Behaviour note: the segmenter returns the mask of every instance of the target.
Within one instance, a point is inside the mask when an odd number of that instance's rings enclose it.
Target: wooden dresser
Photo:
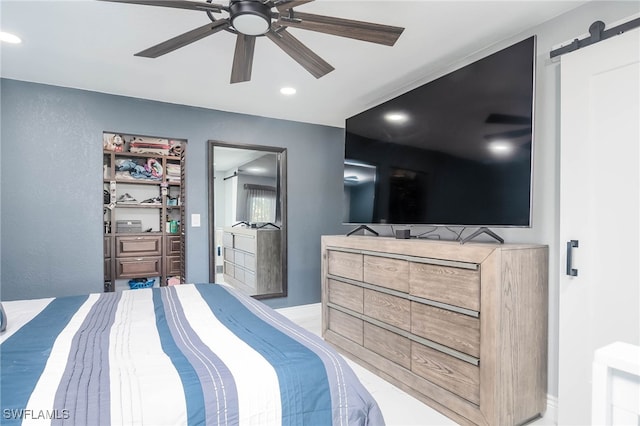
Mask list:
[[[496,425],[501,426],[519,424],[543,414],[546,408],[547,382],[548,247],[539,245],[491,244],[409,240],[362,236],[322,236],[322,329],[324,338],[357,362],[461,424]]]
[[[236,227],[224,227],[223,239],[224,280],[248,295],[261,295],[282,292],[281,266],[280,230],[274,229],[260,229]]]

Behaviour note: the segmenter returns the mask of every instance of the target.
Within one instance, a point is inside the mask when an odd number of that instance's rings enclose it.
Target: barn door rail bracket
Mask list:
[[[590,36],[580,40],[576,38],[572,43],[551,51],[550,54],[550,59],[579,49],[596,43],[603,40],[607,39],[638,27],[640,27],[640,18],[637,18],[609,29],[605,30],[605,24],[601,21],[595,21],[589,28]]]

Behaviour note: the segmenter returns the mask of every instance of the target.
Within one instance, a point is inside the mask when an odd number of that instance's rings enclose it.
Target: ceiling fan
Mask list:
[[[486,119],[484,123],[491,124],[496,124],[520,127],[515,129],[484,135],[484,139],[495,139],[499,138],[506,139],[513,139],[525,136],[530,136],[532,128],[532,122],[530,117],[510,114],[491,113]]]
[[[112,2],[166,7],[201,11],[207,14],[211,22],[158,44],[135,54],[142,57],[155,58],[224,30],[237,35],[230,83],[250,81],[251,75],[256,37],[266,36],[317,79],[334,70],[332,66],[312,51],[286,30],[289,27],[296,28],[392,46],[403,32],[404,28],[294,11],[294,7],[309,3],[315,0],[230,0],[228,5],[214,3],[210,0],[203,1],[193,0],[101,0]],[[215,18],[214,14],[224,14]]]

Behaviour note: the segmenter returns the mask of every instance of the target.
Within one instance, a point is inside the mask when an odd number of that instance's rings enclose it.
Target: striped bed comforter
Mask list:
[[[378,406],[343,359],[320,338],[296,325],[259,301],[241,295],[231,288],[215,284],[191,284],[178,286],[26,301],[4,302],[8,323],[7,330],[0,335],[0,423],[101,425],[116,424],[176,425],[384,425]]]

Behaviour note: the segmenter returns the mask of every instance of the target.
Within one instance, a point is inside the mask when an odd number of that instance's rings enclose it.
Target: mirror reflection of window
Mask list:
[[[257,185],[245,184],[246,202],[247,209],[246,216],[249,223],[272,223],[275,221],[276,209],[276,191],[275,187]]]

